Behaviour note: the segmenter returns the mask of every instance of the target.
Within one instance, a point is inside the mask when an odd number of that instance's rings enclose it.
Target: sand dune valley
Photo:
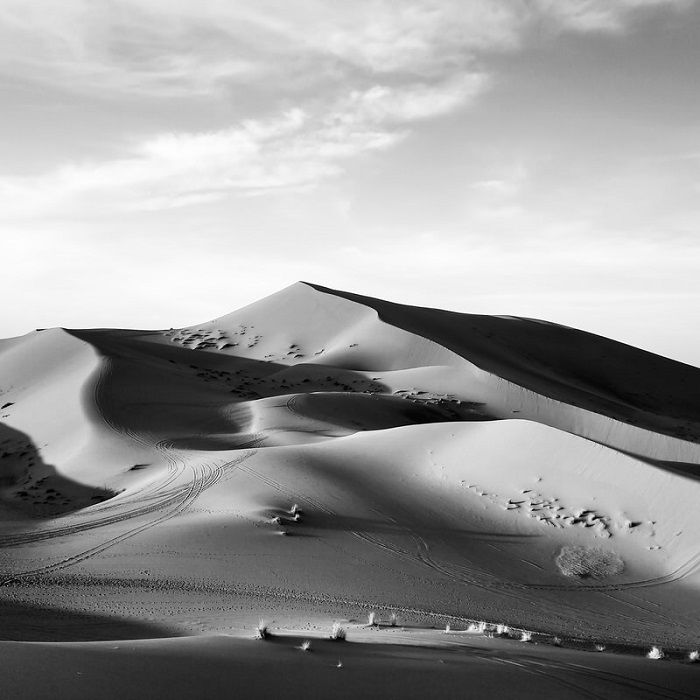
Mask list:
[[[534,319],[464,314],[400,305],[302,282],[226,316],[187,328],[160,331],[47,329],[0,341],[0,605],[2,610],[0,698],[536,698],[700,698],[700,484],[700,369],[588,333]]]

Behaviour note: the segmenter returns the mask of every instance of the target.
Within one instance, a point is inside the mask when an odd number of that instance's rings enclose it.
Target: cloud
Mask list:
[[[618,33],[625,32],[637,15],[645,11],[660,9],[683,10],[691,6],[693,0],[535,0],[534,4],[538,13],[544,21],[548,22],[562,31],[570,31],[582,33],[593,32]]]
[[[84,217],[117,211],[165,209],[209,202],[235,194],[251,195],[292,189],[305,190],[343,173],[349,160],[385,150],[405,140],[418,122],[440,118],[467,108],[489,87],[492,77],[484,66],[483,52],[512,51],[528,40],[529,30],[538,23],[557,31],[621,31],[638,11],[655,7],[683,7],[681,0],[522,0],[409,0],[399,3],[382,0],[358,0],[349,4],[310,0],[280,4],[271,0],[231,2],[224,0],[149,0],[148,4],[129,0],[66,0],[62,2],[5,0],[0,6],[0,71],[15,80],[50,83],[53,89],[81,91],[122,104],[125,94],[154,100],[188,96],[201,116],[206,113],[207,98],[228,90],[241,116],[229,126],[203,131],[169,131],[121,141],[123,157],[107,160],[84,159],[49,169],[41,176],[0,176],[0,194],[7,203],[2,213],[5,218],[76,214]],[[495,177],[474,185],[484,193],[514,194],[522,183],[516,178]],[[258,105],[246,95],[255,89],[264,96]],[[111,150],[121,147],[112,135]]]
[[[437,85],[415,84],[398,88],[377,85],[327,104],[319,104],[313,113],[296,107],[273,118],[244,121],[226,129],[201,133],[174,132],[161,134],[132,145],[127,157],[101,162],[71,163],[39,177],[0,178],[0,195],[8,204],[3,213],[4,217],[49,215],[79,209],[84,212],[110,213],[117,209],[160,209],[208,202],[233,194],[253,194],[313,186],[343,172],[343,162],[363,154],[387,149],[405,138],[412,123],[447,113],[469,102],[485,87],[485,80],[479,75],[466,75]]]
[[[522,46],[533,24],[556,31],[623,31],[638,13],[654,8],[685,8],[691,0],[410,0],[355,0],[350,3],[331,3],[326,0],[298,0],[286,3],[270,0],[200,0],[195,3],[182,0],[106,0],[96,3],[85,0],[3,0],[0,4],[0,70],[9,79],[31,81],[70,91],[87,92],[108,98],[130,93],[153,99],[213,94],[236,85],[250,85],[263,79],[284,86],[317,82],[358,71],[374,75],[408,75],[422,79],[455,75],[465,70],[473,72],[482,52],[509,51]]]

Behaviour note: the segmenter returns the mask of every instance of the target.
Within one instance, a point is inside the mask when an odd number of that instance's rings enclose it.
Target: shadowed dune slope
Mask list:
[[[599,336],[556,324],[533,319],[466,314],[419,307],[411,307],[311,284],[319,292],[340,297],[375,310],[381,319],[387,323],[432,340],[460,355],[481,368],[521,386],[563,402],[570,403],[625,421],[633,421],[640,427],[696,441],[700,440],[700,369],[675,361]]]

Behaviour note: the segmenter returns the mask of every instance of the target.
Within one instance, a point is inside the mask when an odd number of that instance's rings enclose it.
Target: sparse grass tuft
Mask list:
[[[451,627],[449,623],[448,622],[445,626],[445,633],[450,633],[451,631]]]
[[[665,654],[660,647],[652,646],[651,650],[647,654],[647,658],[655,660],[659,660],[664,658]]]
[[[618,554],[614,552],[595,547],[571,546],[567,545],[563,547],[554,561],[563,575],[571,577],[601,579],[620,574],[624,569],[624,562]]]
[[[378,616],[376,612],[373,611],[369,613],[368,618],[368,625],[371,626],[376,626],[378,625],[380,621]]]
[[[346,641],[346,631],[344,627],[338,622],[334,622],[332,626],[330,635],[330,639],[336,641]]]
[[[311,649],[311,641],[309,640],[304,640],[300,646],[301,651],[310,651]]]
[[[256,627],[256,638],[262,640],[268,639],[271,635],[268,624],[262,619],[260,619]]]
[[[398,622],[398,618],[396,613],[391,613],[389,623],[390,621],[390,626],[395,627],[397,626]]]
[[[693,650],[688,653],[688,661],[692,663],[697,663],[700,659],[700,652],[697,650]]]
[[[596,644],[595,646],[595,650],[599,652],[603,652],[606,650],[606,646],[603,644]]]

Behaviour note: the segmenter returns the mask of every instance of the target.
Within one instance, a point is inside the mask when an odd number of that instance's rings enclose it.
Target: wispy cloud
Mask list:
[[[534,0],[534,7],[541,18],[561,30],[577,32],[595,32],[618,33],[626,31],[637,15],[658,9],[682,10],[688,8],[694,0]]]
[[[163,133],[132,145],[127,156],[116,160],[70,164],[38,177],[0,177],[0,195],[5,203],[3,217],[33,216],[67,211],[77,206],[88,212],[111,212],[117,209],[159,209],[211,201],[232,193],[253,194],[312,186],[322,180],[342,173],[343,161],[362,154],[387,149],[405,138],[411,123],[451,111],[472,99],[484,88],[485,80],[479,75],[467,75],[435,85],[413,84],[399,88],[376,85],[365,91],[356,91],[329,104],[321,104],[312,112],[296,108],[270,119],[248,120],[226,129],[202,133]]]
[[[174,2],[170,0],[108,0],[96,4],[87,0],[34,0],[4,0],[0,5],[0,71],[11,77],[47,83],[68,90],[89,90],[106,97],[127,92],[156,98],[211,93],[224,87],[259,80],[307,81],[326,75],[338,77],[344,63],[376,75],[446,76],[473,66],[481,51],[511,50],[521,45],[534,24],[556,31],[623,31],[639,13],[657,7],[685,8],[693,0],[469,0],[409,0],[399,3],[388,0],[356,0],[350,3],[330,3],[325,0],[298,0],[284,4],[271,0]]]
[[[0,4],[0,73],[11,79],[50,83],[56,90],[84,91],[101,98],[119,100],[126,94],[162,100],[184,96],[202,99],[244,84],[248,90],[264,82],[265,103],[250,109],[228,127],[199,132],[165,132],[125,140],[123,135],[111,135],[115,150],[122,139],[124,156],[108,160],[88,159],[56,166],[35,177],[18,177],[7,171],[0,181],[4,217],[30,217],[73,212],[82,215],[103,211],[168,208],[212,201],[231,194],[254,194],[309,187],[341,173],[349,159],[390,148],[407,137],[415,124],[467,108],[489,85],[491,76],[484,66],[483,51],[512,51],[526,41],[533,25],[550,27],[552,31],[622,31],[638,11],[660,6],[684,7],[684,0],[530,0],[516,3],[509,0],[408,0],[404,3],[376,0],[343,3],[309,0],[282,4],[268,0],[237,2],[204,0],[194,3],[160,0],[93,3],[88,0],[42,1],[6,0]],[[495,178],[476,185],[486,192],[511,192],[520,182]]]

